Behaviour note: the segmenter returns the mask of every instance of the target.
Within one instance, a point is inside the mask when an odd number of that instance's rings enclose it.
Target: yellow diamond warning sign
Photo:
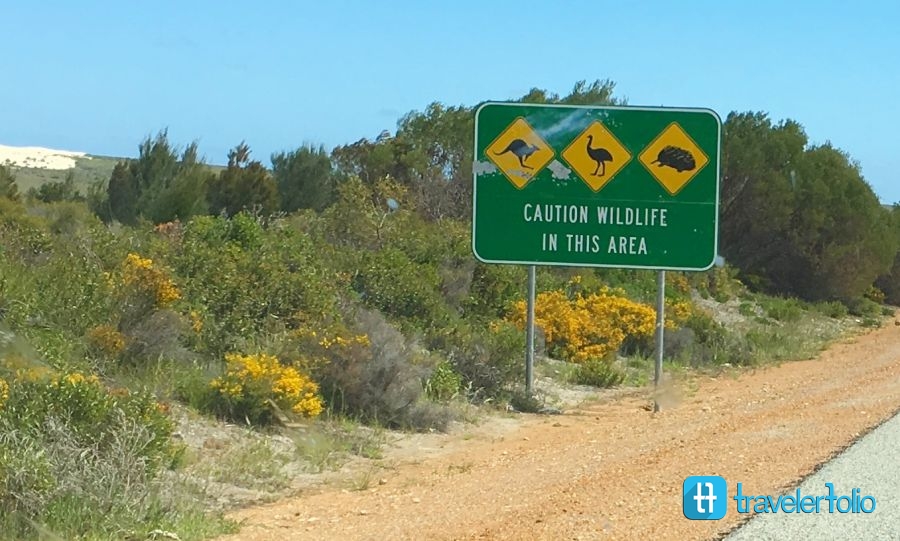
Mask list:
[[[521,189],[551,161],[556,153],[521,116],[513,122],[485,149],[486,155],[517,188]]]
[[[677,122],[673,122],[648,146],[639,154],[639,160],[656,179],[670,194],[674,195],[690,182],[708,162],[708,158],[700,148]]]
[[[583,181],[596,193],[606,184],[632,159],[631,154],[601,122],[594,121],[562,152],[562,156]]]

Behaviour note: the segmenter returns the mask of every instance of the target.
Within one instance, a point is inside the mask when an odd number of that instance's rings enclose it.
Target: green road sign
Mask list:
[[[476,110],[473,206],[473,251],[479,260],[490,263],[587,266],[680,270],[704,270],[712,267],[717,253],[719,165],[721,122],[715,112],[705,109],[569,106],[508,103],[484,103]]]

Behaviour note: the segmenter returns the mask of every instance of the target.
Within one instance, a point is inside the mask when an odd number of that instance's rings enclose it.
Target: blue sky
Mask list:
[[[730,111],[767,111],[773,119],[793,118],[805,127],[812,143],[832,142],[860,163],[864,175],[884,203],[900,201],[900,3],[889,1],[684,1],[680,2],[540,1],[306,1],[43,1],[5,2],[0,12],[4,43],[0,57],[0,144],[37,145],[113,156],[133,156],[142,137],[168,127],[170,140],[182,145],[196,140],[209,163],[224,163],[228,149],[244,139],[266,164],[271,153],[312,142],[329,148],[394,129],[400,115],[434,101],[455,105],[519,97],[535,86],[563,94],[578,80],[611,79],[631,105],[711,107],[724,118]]]

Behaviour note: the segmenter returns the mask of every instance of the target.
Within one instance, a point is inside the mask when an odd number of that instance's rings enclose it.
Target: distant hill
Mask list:
[[[81,152],[58,150],[40,147],[17,147],[0,145],[0,164],[5,164],[11,167],[15,175],[19,191],[23,193],[49,182],[64,181],[70,170],[74,170],[76,187],[84,195],[94,182],[108,180],[117,162],[126,158],[91,155]],[[209,166],[214,172],[224,168],[220,166]]]

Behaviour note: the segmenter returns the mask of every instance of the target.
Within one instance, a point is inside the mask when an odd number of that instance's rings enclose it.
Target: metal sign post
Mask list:
[[[664,345],[664,326],[665,318],[664,314],[665,304],[665,271],[659,271],[657,282],[658,287],[657,304],[656,339],[656,355],[654,385],[654,412],[660,411],[659,396],[659,389],[662,376]]]
[[[535,307],[536,271],[536,267],[532,265],[528,267],[527,306],[526,337],[526,392],[528,396],[532,396],[533,386],[534,344]]]

